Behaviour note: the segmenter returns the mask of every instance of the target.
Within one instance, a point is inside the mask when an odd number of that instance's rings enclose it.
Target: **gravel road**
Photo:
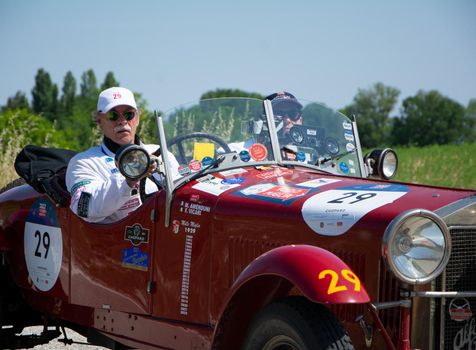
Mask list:
[[[57,341],[58,338],[49,343],[45,345],[38,345],[32,348],[38,350],[64,349],[73,350],[102,350],[108,348],[101,347],[82,344],[78,344],[74,343],[70,345],[66,345],[62,343]],[[66,331],[68,338],[72,339],[76,342],[86,343],[86,338],[73,331],[67,328]],[[28,327],[23,330],[22,335],[40,334],[43,327],[39,326],[34,327]],[[62,334],[59,338],[61,339],[63,338]]]

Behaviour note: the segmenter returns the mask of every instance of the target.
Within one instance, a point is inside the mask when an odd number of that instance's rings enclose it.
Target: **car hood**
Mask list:
[[[341,235],[358,227],[373,231],[380,231],[396,216],[405,211],[418,208],[433,211],[441,211],[448,215],[457,209],[456,203],[464,199],[474,203],[476,199],[476,191],[418,185],[391,181],[374,180],[333,175],[301,168],[267,167],[249,167],[210,175],[191,185],[194,189],[212,194],[218,198],[214,212],[217,218],[221,216],[232,218],[243,217],[269,219],[274,222],[296,224],[300,221],[317,234],[325,236],[336,236]],[[476,225],[476,216],[473,216],[472,221]]]

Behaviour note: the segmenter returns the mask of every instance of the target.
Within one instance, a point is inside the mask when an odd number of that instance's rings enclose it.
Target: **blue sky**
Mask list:
[[[91,0],[72,1],[56,0],[0,0],[0,40],[2,47],[0,58],[0,106],[17,91],[22,89],[30,99],[36,71],[44,67],[61,90],[64,76],[68,70],[72,71],[79,84],[81,74],[92,67],[100,84],[109,70],[122,85],[142,94],[151,109],[167,110],[179,104],[197,100],[203,92],[220,88],[234,88],[265,94],[286,89],[301,98],[323,102],[337,109],[351,103],[359,88],[366,89],[378,82],[400,89],[402,99],[421,91],[434,89],[466,106],[471,98],[476,98],[476,0],[417,0],[381,1],[365,0],[303,1],[259,0],[227,1]]]

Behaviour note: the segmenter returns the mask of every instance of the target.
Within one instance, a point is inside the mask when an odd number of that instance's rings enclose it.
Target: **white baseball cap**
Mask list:
[[[113,108],[120,105],[126,105],[132,107],[137,110],[137,108],[133,93],[129,89],[121,87],[112,87],[102,91],[99,95],[97,106],[97,111],[100,113],[107,113]]]

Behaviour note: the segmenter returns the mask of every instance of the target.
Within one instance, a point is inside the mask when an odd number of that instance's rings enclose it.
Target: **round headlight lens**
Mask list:
[[[384,176],[384,178],[388,179],[392,178],[395,174],[397,169],[397,165],[398,163],[396,153],[391,150],[389,150],[383,154],[382,165],[382,172]]]
[[[383,244],[383,253],[390,268],[399,279],[405,282],[413,284],[420,284],[429,282],[438,276],[446,266],[450,255],[451,243],[450,235],[446,225],[441,218],[432,212],[418,209],[405,212],[401,214],[393,220],[387,228],[385,232]]]
[[[141,147],[137,145],[125,145],[120,147],[116,153],[115,159],[117,167],[122,175],[129,179],[136,180],[142,177],[147,171],[150,164],[150,157],[146,150]]]

